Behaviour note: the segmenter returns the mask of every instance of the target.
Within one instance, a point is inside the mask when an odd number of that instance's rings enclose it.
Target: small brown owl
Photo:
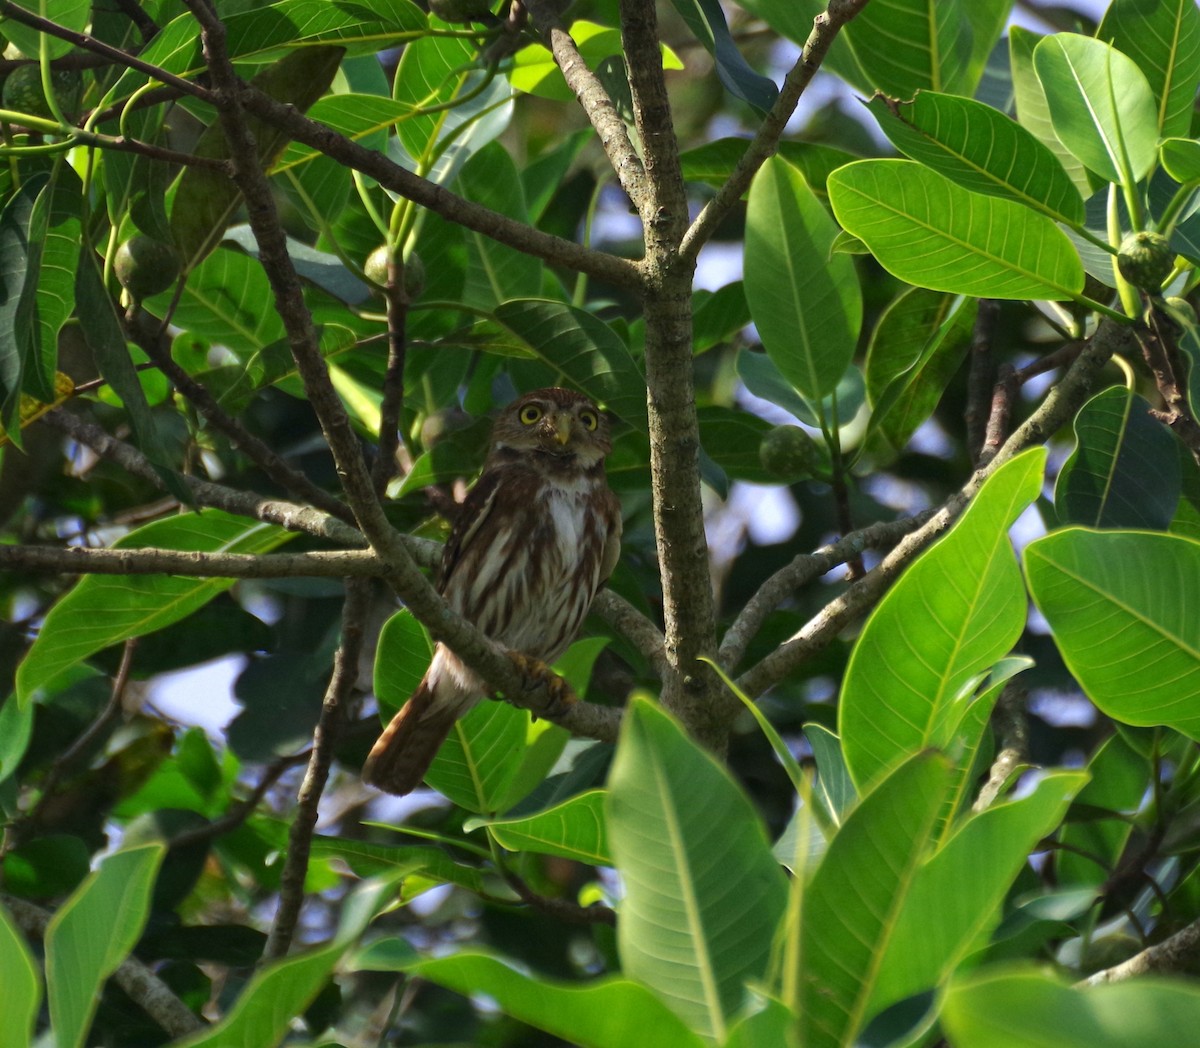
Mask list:
[[[600,585],[610,576],[620,553],[621,509],[606,480],[604,460],[611,448],[608,421],[587,396],[562,388],[545,388],[521,396],[497,419],[482,474],[463,502],[446,544],[437,584],[448,603],[503,647],[550,663],[572,642]],[[454,724],[485,695],[485,685],[443,644],[439,642],[421,683],[374,745],[362,772],[365,781],[391,794],[406,794],[418,785]]]

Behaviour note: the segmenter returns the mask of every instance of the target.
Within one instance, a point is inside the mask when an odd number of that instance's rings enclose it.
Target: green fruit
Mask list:
[[[140,301],[171,288],[178,277],[181,269],[179,257],[174,246],[141,234],[137,234],[125,241],[118,248],[112,265],[118,280],[134,301]]]
[[[1175,254],[1162,234],[1153,232],[1135,232],[1126,237],[1120,247],[1117,258],[1120,274],[1133,286],[1149,291],[1158,291],[1173,269]]]
[[[425,271],[423,263],[416,252],[412,252],[403,267],[403,283],[406,296],[410,301],[419,297],[425,286]],[[368,280],[379,286],[386,286],[388,278],[388,246],[384,244],[373,250],[364,263],[364,273]]]
[[[429,11],[446,23],[459,24],[485,19],[492,14],[491,7],[488,0],[429,0]]]
[[[762,466],[767,472],[780,479],[791,480],[812,474],[819,461],[819,452],[815,442],[804,430],[796,426],[782,425],[774,427],[765,434],[760,444],[759,455]]]
[[[54,119],[43,90],[40,67],[35,63],[18,67],[4,81],[2,96],[4,108],[17,112],[25,113],[45,119]],[[70,119],[77,113],[82,88],[82,78],[77,70],[52,70],[50,76],[56,100],[64,116]]]

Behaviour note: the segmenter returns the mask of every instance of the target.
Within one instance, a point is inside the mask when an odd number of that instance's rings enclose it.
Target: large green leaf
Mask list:
[[[1034,71],[1034,50],[1042,37],[1020,26],[1013,25],[1009,30],[1009,48],[1016,116],[1020,124],[1027,129],[1053,153],[1081,195],[1085,198],[1092,194],[1091,177],[1083,165],[1063,144],[1055,132],[1044,90]]]
[[[10,694],[0,705],[0,784],[13,775],[23,758],[28,747],[31,735],[34,709],[32,705],[19,703],[15,694]]]
[[[1026,604],[1020,573],[1007,533],[1017,516],[1039,495],[1046,452],[1039,448],[1027,451],[1004,465],[986,482],[950,533],[915,561],[875,609],[859,637],[845,674],[839,707],[839,729],[847,765],[860,789],[912,754],[930,746],[946,745],[979,677],[1015,644],[1025,624]]]
[[[76,1048],[85,1042],[104,981],[120,964],[141,936],[148,914],[155,877],[166,850],[162,844],[156,843],[115,852],[104,859],[96,871],[90,875],[53,917],[45,934],[47,987],[51,1023],[57,1048]]]
[[[64,164],[55,169],[51,182],[44,188],[35,204],[33,226],[39,229],[42,240],[37,281],[37,320],[40,336],[39,371],[51,388],[58,357],[58,333],[72,314],[75,300],[75,271],[80,258],[80,209],[82,205],[82,183],[72,167]]]
[[[1175,513],[1181,493],[1181,479],[1175,452],[1175,440],[1165,428],[1150,417],[1150,404],[1124,387],[1111,387],[1096,395],[1083,406],[1075,420],[1076,447],[1059,474],[1055,490],[1055,508],[1061,522],[1097,527],[1167,529]]]
[[[930,417],[961,362],[972,336],[977,308],[975,299],[959,299],[921,288],[910,288],[888,306],[872,334],[865,369],[867,393],[873,408],[865,444],[874,455],[885,459],[902,450],[921,424]]]
[[[46,34],[7,17],[0,24],[0,32],[19,49],[24,56],[38,58],[43,46],[49,59],[61,57],[70,52],[73,46],[70,41]],[[25,0],[19,6],[26,10],[52,19],[57,24],[76,32],[82,32],[87,28],[92,6],[89,0]]]
[[[805,1048],[838,1048],[853,1043],[869,1019],[868,1007],[878,973],[878,967],[924,855],[933,838],[948,783],[945,759],[926,751],[903,764],[860,801],[833,838],[805,893],[799,949],[802,968],[800,1027]]]
[[[1106,11],[1097,34],[1098,38],[1110,43],[1135,61],[1147,79],[1157,103],[1157,126],[1160,137],[1189,134],[1197,87],[1200,82],[1200,10],[1194,0],[1113,0]]]
[[[626,887],[618,924],[618,939],[623,971],[656,990],[663,1001],[705,1040],[723,1041],[732,1018],[742,1005],[747,984],[765,976],[774,934],[785,907],[786,885],[757,813],[720,762],[696,745],[670,716],[646,699],[637,696],[627,710],[609,784],[607,815],[610,844]]]
[[[1072,799],[1088,779],[1083,772],[1050,772],[1027,797],[995,805],[969,818],[953,836],[921,865],[881,946],[877,977],[869,990],[868,1012],[872,1014],[908,997],[941,986],[968,953],[984,945],[1002,917],[1004,897],[1040,840],[1054,831],[1063,818]]]
[[[520,765],[530,727],[529,713],[498,701],[481,702],[456,723],[425,777],[428,784],[462,807],[479,814],[495,815],[506,796]]]
[[[233,579],[168,576],[115,576],[91,575],[85,577],[49,611],[34,643],[18,669],[16,690],[20,703],[29,702],[35,692],[77,662],[113,644],[158,630],[182,619],[231,586]],[[201,514],[187,514],[155,521],[125,536],[113,546],[122,549],[149,547],[183,551],[265,553],[294,537],[283,529],[210,509]]]
[[[408,609],[401,609],[388,618],[380,632],[376,648],[373,676],[373,686],[380,708],[380,713],[385,722],[395,714],[415,690],[429,665],[434,650],[427,631]]]
[[[644,380],[629,350],[610,326],[587,311],[549,300],[526,299],[506,302],[495,310],[495,319],[523,341],[537,358],[544,382],[574,387],[587,394],[626,423],[644,432],[647,428]]]
[[[869,106],[883,130],[900,151],[974,192],[1015,200],[1058,221],[1078,225],[1085,219],[1083,198],[1052,152],[1028,130],[991,107],[972,99],[923,91],[910,102],[895,102],[877,95]]]
[[[1200,989],[1181,981],[1167,981],[1151,976],[1087,988],[1073,987],[1037,970],[985,968],[952,984],[945,998],[943,1018],[950,1041],[965,1048],[1145,1048],[1150,1045],[1184,1044],[1200,1021]]]
[[[15,424],[21,393],[27,391],[44,401],[53,401],[53,376],[48,387],[39,369],[37,328],[35,323],[38,258],[40,247],[32,233],[31,225],[40,191],[46,183],[43,177],[26,180],[0,211],[0,426],[18,441],[20,433]]]
[[[610,1048],[615,1045],[656,1045],[684,1048],[700,1048],[704,1043],[650,989],[628,979],[612,976],[586,983],[565,983],[545,980],[520,972],[496,957],[477,952],[464,952],[445,957],[416,960],[397,949],[398,962],[394,967],[469,996],[481,993],[498,1003],[505,1013],[582,1048]],[[365,949],[354,961],[354,967],[366,970],[392,970],[383,948],[387,941]]]
[[[1200,542],[1174,535],[1145,532],[1099,532],[1070,527],[1037,540],[1026,547],[1025,562],[1029,588],[1037,605],[1049,623],[1063,659],[1090,699],[1106,714],[1131,725],[1167,725],[1200,740],[1200,710],[1194,698],[1200,694],[1200,616],[1194,612],[1200,595]]]
[[[758,172],[750,189],[746,225],[745,266],[745,292],[750,311],[769,358],[802,395],[816,402],[835,389],[854,353],[862,319],[862,297],[853,261],[847,254],[829,254],[838,230],[798,170],[780,158],[771,158]]]
[[[1088,168],[1113,183],[1131,183],[1147,174],[1157,157],[1158,124],[1155,101],[1145,76],[1133,60],[1104,42],[1075,34],[1060,33],[1042,40],[1034,50],[1034,67],[1043,88],[1057,138]]]
[[[501,846],[511,851],[528,851],[559,856],[594,865],[613,865],[608,844],[604,812],[604,791],[591,790],[568,799],[553,807],[522,818],[483,821],[478,825],[485,825]]]
[[[273,301],[270,283],[257,260],[235,250],[219,249],[207,256],[188,276],[184,291],[172,318],[173,324],[211,343],[222,345],[244,357],[286,337],[283,324],[274,308],[263,308],[264,303]],[[143,305],[154,317],[164,318],[174,298],[174,292],[170,291],[144,301]]]
[[[41,991],[39,973],[29,949],[14,923],[0,903],[0,984],[5,988],[0,997],[0,1026],[12,1048],[30,1048],[40,1003]]]
[[[1074,246],[1052,220],[1010,200],[972,193],[916,162],[897,160],[863,160],[843,167],[829,176],[828,185],[835,214],[846,230],[863,241],[886,269],[907,282],[935,290],[999,299],[1070,299],[1082,290],[1085,273]]]

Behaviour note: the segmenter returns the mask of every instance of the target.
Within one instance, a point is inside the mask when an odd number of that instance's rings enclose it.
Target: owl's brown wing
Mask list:
[[[452,573],[495,505],[503,477],[503,470],[486,470],[469,492],[459,508],[443,551],[436,587],[440,593],[444,593]]]

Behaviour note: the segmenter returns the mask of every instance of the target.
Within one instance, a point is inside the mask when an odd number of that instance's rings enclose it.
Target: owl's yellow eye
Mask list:
[[[580,412],[578,417],[588,431],[596,431],[598,424],[598,418],[596,414],[588,409]]]
[[[519,418],[522,423],[527,425],[531,425],[535,423],[542,417],[543,413],[541,409],[535,405],[530,404],[522,408],[519,414]]]

